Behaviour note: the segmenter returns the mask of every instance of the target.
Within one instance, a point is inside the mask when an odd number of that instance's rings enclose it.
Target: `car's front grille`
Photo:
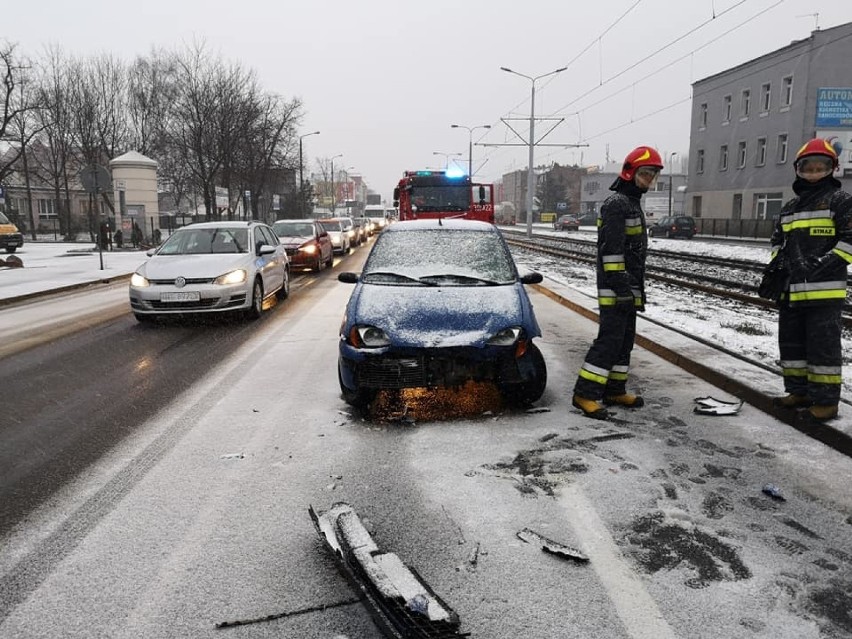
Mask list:
[[[168,302],[156,301],[150,301],[151,307],[156,310],[168,310],[172,311],[185,310],[183,311],[206,309],[215,306],[219,300],[214,298],[215,299],[203,299],[199,301]]]
[[[186,285],[213,284],[213,278],[185,278]],[[149,279],[149,283],[152,285],[156,285],[169,286],[174,285],[175,277],[170,279]]]
[[[517,366],[512,358],[481,359],[458,349],[448,349],[427,352],[421,355],[409,357],[369,357],[358,364],[356,373],[360,385],[367,388],[393,389],[458,385],[468,380],[483,381],[514,381],[519,379]]]
[[[293,256],[297,254],[299,252],[298,249],[291,248],[287,248],[285,253],[289,256]]]

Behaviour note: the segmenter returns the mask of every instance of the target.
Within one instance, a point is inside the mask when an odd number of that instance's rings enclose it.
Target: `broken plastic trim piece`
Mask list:
[[[694,398],[696,405],[694,408],[694,413],[708,415],[733,415],[738,414],[743,405],[743,401],[735,402],[728,402],[708,396],[703,398]]]
[[[542,551],[576,561],[581,563],[585,563],[589,561],[589,557],[576,548],[562,544],[546,537],[528,528],[527,527],[515,534],[518,538],[527,543],[540,544]]]
[[[381,553],[351,506],[339,501],[329,511],[319,514],[310,506],[309,513],[319,534],[334,553],[343,572],[356,589],[361,592],[369,605],[370,612],[384,634],[395,639],[446,639],[470,636],[459,632],[460,622],[457,615],[419,576],[414,570],[408,567],[393,553]]]

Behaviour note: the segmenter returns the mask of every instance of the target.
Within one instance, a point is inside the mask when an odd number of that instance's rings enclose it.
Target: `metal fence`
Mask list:
[[[700,235],[710,235],[728,237],[736,237],[762,239],[769,239],[774,229],[775,220],[741,219],[695,218],[696,232]]]

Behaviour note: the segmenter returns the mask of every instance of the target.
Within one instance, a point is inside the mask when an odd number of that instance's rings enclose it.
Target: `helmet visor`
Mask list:
[[[814,155],[802,158],[796,162],[796,172],[798,176],[807,179],[819,179],[831,173],[834,165],[833,159],[827,156],[819,155]]]
[[[649,188],[653,186],[660,171],[659,167],[643,166],[636,169],[635,178],[637,185],[643,188]]]

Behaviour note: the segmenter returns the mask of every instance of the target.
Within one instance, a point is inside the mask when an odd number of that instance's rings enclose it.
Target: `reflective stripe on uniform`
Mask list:
[[[845,299],[846,295],[846,281],[829,281],[827,282],[803,282],[790,285],[789,294],[789,301],[792,302],[833,299]]]
[[[614,380],[620,381],[627,380],[629,367],[624,365],[614,365],[612,369],[609,374],[609,379]]]
[[[783,376],[792,377],[805,377],[808,373],[806,360],[782,360],[779,362],[782,369]]]
[[[642,224],[642,219],[638,217],[633,218],[625,218],[625,235],[637,235],[641,234],[643,229]]]
[[[836,254],[842,258],[848,263],[852,263],[852,245],[845,242],[838,242],[836,246],[831,251]]]
[[[625,258],[623,254],[620,255],[606,255],[602,256],[602,260],[603,270],[608,272],[611,271],[625,271]]]
[[[579,372],[579,376],[585,379],[602,385],[606,385],[609,375],[609,371],[600,367],[595,366],[585,361]]]
[[[632,295],[629,297],[619,297],[614,290],[601,288],[603,289],[598,289],[598,304],[601,306],[613,306],[619,301],[626,301],[632,298],[637,299]]]
[[[842,382],[842,375],[815,374],[809,372],[807,376],[808,382],[836,385],[840,385]]]
[[[829,210],[821,210],[819,211],[801,211],[787,216],[783,216],[781,223],[782,230],[786,233],[796,229],[802,229],[820,227],[824,227],[834,229],[835,225],[834,221]]]

